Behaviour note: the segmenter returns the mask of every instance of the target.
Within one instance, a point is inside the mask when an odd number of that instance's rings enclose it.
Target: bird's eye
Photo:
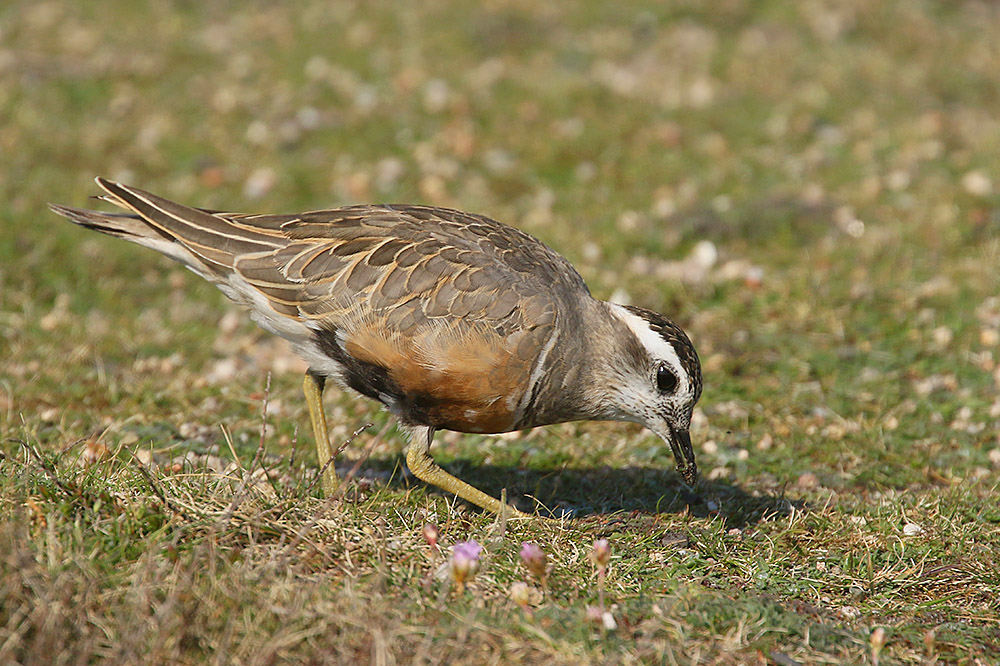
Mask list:
[[[660,391],[665,393],[674,391],[677,388],[678,380],[676,376],[666,364],[661,364],[658,369],[656,378],[657,382],[657,387]]]

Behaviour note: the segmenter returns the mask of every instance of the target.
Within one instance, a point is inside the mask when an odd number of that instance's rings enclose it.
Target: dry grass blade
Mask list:
[[[329,467],[334,464],[337,457],[341,453],[363,432],[375,424],[369,422],[356,429],[334,452],[323,464],[320,468],[319,473],[305,490],[307,494],[311,493],[322,478]],[[376,443],[381,440],[381,436],[385,431],[384,427],[377,437],[373,439],[373,443],[366,448],[367,455],[363,455],[348,474],[346,478],[340,484],[341,489],[350,481],[360,468],[360,464],[367,458]],[[343,496],[343,491],[338,488],[338,493],[333,497],[338,498]]]
[[[347,487],[371,452],[378,443],[388,427],[388,423],[369,444],[361,456],[339,485],[337,492],[332,496],[326,499],[305,524],[295,531],[295,536],[285,547],[280,561],[282,567],[287,565],[288,560],[328,511],[342,500]],[[342,450],[373,424],[367,423],[354,431],[348,439],[338,450]],[[322,479],[322,469],[316,478]]]
[[[271,383],[271,374],[267,373],[261,411],[261,424],[258,445],[249,468],[242,468],[242,478],[241,483],[229,506],[219,519],[219,529],[224,530],[228,527],[233,515],[249,495],[249,490],[254,472],[260,464],[265,450],[267,418],[267,409]],[[281,495],[273,483],[266,470],[262,468],[264,475],[272,486],[276,495]]]
[[[163,490],[150,473],[145,464],[129,450],[130,458],[150,488],[163,505],[165,507],[174,514],[180,516],[190,522],[195,518],[186,510],[179,507],[167,497]],[[202,514],[198,517],[204,517]]]

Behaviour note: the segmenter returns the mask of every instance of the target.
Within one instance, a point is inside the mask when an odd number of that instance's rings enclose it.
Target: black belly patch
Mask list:
[[[344,350],[338,342],[336,329],[325,329],[315,335],[314,339],[321,351],[342,366],[344,381],[349,387],[368,397],[384,402],[386,397],[397,401],[403,398],[403,392],[393,380],[388,369],[383,366],[354,358]]]
[[[381,365],[358,359],[347,353],[338,342],[336,329],[329,328],[314,334],[314,340],[322,352],[336,362],[342,369],[344,382],[352,389],[383,404],[400,418],[404,423],[437,427],[436,419],[433,417],[434,405],[429,396],[421,394],[409,395],[393,380],[389,369]]]

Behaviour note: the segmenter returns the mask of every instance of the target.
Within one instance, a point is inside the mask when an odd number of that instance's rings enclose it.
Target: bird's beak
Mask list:
[[[656,428],[655,432],[670,446],[676,462],[676,469],[687,484],[693,485],[697,479],[697,469],[694,452],[688,428],[676,428],[668,424],[661,428]]]

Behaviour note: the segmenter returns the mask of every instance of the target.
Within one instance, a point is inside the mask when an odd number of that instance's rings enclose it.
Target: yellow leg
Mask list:
[[[304,376],[303,389],[310,416],[317,452],[318,462],[322,470],[325,465],[326,469],[323,474],[322,487],[325,495],[331,496],[338,486],[338,481],[334,464],[331,460],[333,454],[331,449],[326,419],[322,400],[325,378],[307,371]]]
[[[429,484],[436,486],[488,511],[499,514],[504,507],[501,502],[452,475],[436,464],[428,452],[433,437],[434,429],[426,427],[413,428],[411,440],[407,449],[406,457],[408,469],[418,478]],[[529,517],[511,506],[506,506],[507,515],[513,517]]]

